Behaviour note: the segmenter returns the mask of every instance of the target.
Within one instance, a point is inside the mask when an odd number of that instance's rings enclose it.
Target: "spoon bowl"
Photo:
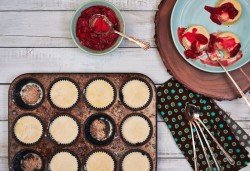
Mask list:
[[[125,35],[125,34],[118,31],[114,29],[112,22],[104,15],[98,14],[96,14],[92,16],[89,21],[89,26],[95,30],[95,33],[100,34],[104,34],[115,33],[121,36],[122,37],[124,37],[131,41],[135,43],[145,50],[148,50],[150,47],[150,43],[134,38],[135,37]],[[95,25],[99,20],[100,19],[101,21],[101,26],[98,27],[98,29],[96,29]],[[108,25],[109,27],[109,29],[105,29],[107,30],[103,31],[103,26],[107,27]],[[99,28],[100,27],[102,28]]]

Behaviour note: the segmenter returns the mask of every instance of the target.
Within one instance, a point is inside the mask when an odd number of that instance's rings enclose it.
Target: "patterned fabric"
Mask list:
[[[157,107],[160,113],[167,125],[170,130],[173,137],[176,143],[180,149],[187,159],[190,164],[194,170],[193,152],[192,139],[189,125],[187,120],[184,115],[186,103],[194,104],[200,108],[200,118],[218,141],[236,162],[234,166],[229,164],[223,153],[220,151],[216,144],[203,128],[203,131],[205,134],[217,160],[222,170],[227,171],[235,171],[239,170],[247,165],[250,161],[248,157],[248,153],[245,149],[236,138],[232,132],[226,121],[225,122],[223,116],[227,115],[223,110],[219,108],[213,100],[191,91],[185,88],[178,82],[174,79],[171,79],[159,87],[157,91]],[[193,129],[196,145],[196,150],[199,170],[205,170],[209,171],[209,169],[200,143],[195,129]],[[213,160],[207,148],[208,157],[212,162],[215,171],[216,169]]]
[[[249,148],[250,150],[250,137],[236,122],[228,115],[223,115],[224,120],[225,120],[233,133],[236,137],[236,138],[240,143],[240,144],[246,148]]]

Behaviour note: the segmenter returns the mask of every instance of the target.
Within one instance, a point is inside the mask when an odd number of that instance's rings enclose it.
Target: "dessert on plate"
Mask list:
[[[231,32],[223,32],[219,31],[215,33],[210,34],[203,26],[194,25],[196,26],[191,26],[187,28],[178,28],[178,37],[181,44],[185,49],[184,53],[186,58],[195,60],[199,59],[203,63],[212,66],[220,66],[217,61],[213,61],[209,58],[217,59],[221,58],[220,59],[224,66],[230,66],[232,65],[242,58],[243,55],[241,50],[241,45],[240,40],[237,35]],[[209,54],[210,58],[207,56]],[[221,57],[222,54],[222,59]]]
[[[209,46],[207,50],[208,54],[212,58],[218,59],[221,56],[219,55],[223,55],[223,59],[222,57],[221,62],[224,66],[230,66],[232,65],[242,58],[243,54],[241,50],[240,51],[241,45],[240,40],[237,35],[231,32],[217,32],[219,33],[215,33],[211,34],[211,36]],[[201,62],[207,64],[215,66],[219,66],[217,62],[216,61],[214,62],[209,59],[201,59]],[[218,52],[220,51],[221,53]]]
[[[206,28],[202,26],[198,25],[194,25],[187,28],[178,28],[178,34],[179,40],[182,45],[185,49],[184,53],[187,59],[194,59],[202,55],[202,52],[207,49],[209,43],[210,35]]]
[[[209,12],[211,15],[210,14],[210,19],[215,23],[219,25],[223,24],[224,25],[232,25],[239,21],[240,18],[242,14],[242,8],[240,2],[237,0],[219,0],[215,7],[205,6],[205,10]]]

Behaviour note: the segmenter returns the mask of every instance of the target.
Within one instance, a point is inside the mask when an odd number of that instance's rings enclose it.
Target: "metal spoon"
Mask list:
[[[194,161],[195,171],[198,171],[198,165],[197,158],[196,149],[194,137],[192,123],[193,122],[189,121],[190,128],[192,139],[193,149],[194,157]]]
[[[192,118],[191,120],[197,123],[198,127],[200,127],[200,130],[203,135],[203,136],[206,142],[207,140],[200,126],[199,125],[200,123],[203,127],[211,137],[216,144],[223,153],[225,157],[226,157],[228,161],[231,165],[235,165],[235,161],[234,160],[225,150],[220,144],[217,140],[208,129],[205,125],[200,118],[199,112],[200,114],[198,107],[192,104],[188,104],[189,112],[189,117]],[[209,148],[211,148],[209,144],[207,144],[210,151],[213,151]]]
[[[213,171],[212,166],[209,160],[208,155],[205,148],[202,140],[198,130],[194,122],[195,121],[192,114],[193,112],[194,114],[193,109],[188,103],[186,103],[185,110],[186,110],[185,115],[188,121],[189,121],[191,132],[193,145],[194,153],[194,157],[195,171],[197,171],[198,170],[197,165],[197,156],[195,146],[194,136],[193,135],[193,131],[192,126],[193,128],[193,125],[196,130],[197,135],[199,140],[201,144],[202,149],[210,171]]]
[[[227,70],[223,64],[222,65],[221,60],[223,57],[223,52],[219,51],[218,50],[219,54],[219,56],[218,54],[219,59],[215,58],[213,58],[207,53],[209,52],[206,52],[208,57],[209,57],[209,59],[218,63],[225,72],[232,82],[236,88],[247,104],[250,110],[250,101],[238,85],[231,75]]]
[[[98,18],[102,18],[109,26],[110,28],[111,29],[106,32],[101,32],[103,33],[98,32],[97,34],[107,34],[112,33],[112,32],[117,34],[128,39],[129,40],[135,43],[145,50],[148,50],[150,47],[150,43],[140,40],[130,36],[128,36],[114,29],[112,22],[110,22],[108,18],[104,15],[98,14],[96,14],[92,16],[89,21],[89,25],[92,29],[93,28],[95,23]]]

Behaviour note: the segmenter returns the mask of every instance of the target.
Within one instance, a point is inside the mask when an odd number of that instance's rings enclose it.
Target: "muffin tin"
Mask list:
[[[80,170],[84,170],[84,164],[89,154],[95,151],[109,151],[114,158],[116,165],[116,171],[119,170],[121,162],[125,154],[132,150],[141,150],[148,154],[152,165],[151,170],[156,170],[157,163],[157,141],[156,137],[157,133],[156,118],[156,93],[154,84],[146,75],[131,73],[125,74],[53,74],[42,73],[40,74],[25,74],[18,77],[11,84],[9,91],[9,112],[8,116],[9,132],[9,170],[14,170],[13,165],[16,157],[20,157],[20,153],[26,150],[30,151],[34,151],[42,157],[44,170],[49,170],[49,166],[50,158],[57,152],[63,150],[68,150],[74,153],[80,161]],[[122,138],[120,129],[122,121],[131,114],[141,114],[150,121],[151,128],[151,132],[150,136],[145,143],[137,145],[132,145],[128,143]],[[111,105],[103,109],[96,109],[92,107],[86,102],[84,94],[86,87],[90,80],[102,78],[111,82],[115,89],[115,100]],[[80,90],[79,99],[75,105],[71,108],[62,110],[51,104],[49,97],[49,91],[52,84],[60,78],[72,80]],[[44,127],[44,133],[40,141],[34,144],[26,145],[18,141],[14,135],[13,126],[17,119],[24,114],[32,114],[40,119]],[[80,125],[78,136],[74,142],[68,145],[61,145],[54,142],[51,138],[49,132],[49,126],[51,122],[55,117],[61,115],[70,115],[74,117]],[[141,108],[136,110],[128,107],[122,102],[121,87],[128,81],[134,79],[143,80],[150,87],[151,95],[148,104]],[[96,114],[106,115],[114,121],[114,130],[115,134],[104,143],[93,142],[87,133],[85,127],[90,117],[98,115]],[[33,82],[33,81],[38,82],[44,91],[43,95],[44,95],[42,102],[34,107],[31,108],[26,106],[15,98],[20,99],[16,90],[21,89],[22,83]]]

